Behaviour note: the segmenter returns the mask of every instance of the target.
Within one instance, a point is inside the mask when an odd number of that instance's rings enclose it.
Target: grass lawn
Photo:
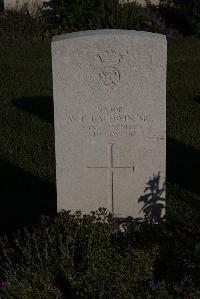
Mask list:
[[[56,206],[55,171],[54,134],[53,115],[52,80],[50,41],[1,41],[0,45],[0,153],[1,204],[0,215],[1,231],[11,229],[13,225],[29,223],[37,219],[40,214],[53,214]],[[200,193],[199,184],[200,154],[200,39],[191,37],[182,39],[169,41],[168,48],[167,112],[167,171],[168,193],[167,201],[168,215],[178,221],[195,222],[199,226],[198,219],[200,212]]]

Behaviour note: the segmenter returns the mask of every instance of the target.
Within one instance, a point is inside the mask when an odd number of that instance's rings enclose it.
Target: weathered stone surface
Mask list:
[[[159,214],[163,204],[161,192],[165,178],[166,116],[166,69],[167,47],[166,38],[162,35],[143,32],[120,30],[95,30],[68,34],[54,37],[52,44],[55,126],[56,165],[57,177],[57,191],[58,209],[73,210],[81,210],[85,213],[105,206],[118,217],[130,216],[139,217],[143,215],[142,210],[146,214]],[[151,188],[146,190],[150,183]]]
[[[48,2],[50,0],[4,0],[4,9],[5,11],[10,10],[15,10],[17,11],[21,9],[25,6],[28,11],[30,14],[30,15],[34,16],[38,14],[39,10],[43,8],[43,4],[44,2]]]
[[[149,2],[153,5],[159,5],[160,4],[160,0],[150,0]],[[130,2],[128,3],[135,2],[135,0],[119,0],[119,3],[124,4],[125,3],[127,3]],[[136,0],[136,2],[144,6],[146,6],[147,3],[146,0]]]
[[[44,2],[48,2],[48,0],[4,0],[4,6],[6,10],[9,9],[16,9],[21,8],[26,2],[31,7],[40,5]],[[123,4],[124,3],[136,1],[134,0],[119,0],[119,2]],[[160,0],[151,0],[151,3],[157,5],[160,3]],[[137,0],[138,3],[143,5],[147,5],[146,4],[145,0]]]

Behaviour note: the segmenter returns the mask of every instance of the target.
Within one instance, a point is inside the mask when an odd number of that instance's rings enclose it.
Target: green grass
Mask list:
[[[0,121],[1,134],[0,135],[0,157],[1,179],[1,215],[0,219],[6,221],[9,217],[9,222],[18,223],[26,223],[30,221],[41,213],[48,213],[51,208],[56,206],[55,197],[55,165],[54,142],[53,112],[52,91],[52,80],[51,59],[50,42],[30,41],[1,41],[0,48]]]
[[[169,42],[168,59],[168,73],[167,96],[167,135],[185,144],[193,146],[196,150],[200,150],[200,72],[200,57],[199,53],[200,49],[200,40],[196,38],[188,38],[175,41]]]
[[[31,222],[31,217],[36,218],[41,213],[47,213],[55,208],[56,201],[55,190],[55,165],[54,140],[51,59],[50,41],[9,41],[1,40],[0,49],[0,141],[1,191],[2,216],[5,222],[9,213],[15,223],[22,223]],[[198,38],[192,37],[170,41],[168,45],[168,69],[167,92],[167,174],[169,202],[169,208],[176,206],[176,199],[180,203],[182,198],[187,202],[187,198],[193,198],[195,202],[199,202],[200,191],[198,186],[200,138],[200,42]]]
[[[1,114],[1,145],[0,152],[1,158],[16,164],[23,169],[43,179],[54,180],[54,147],[53,124],[46,121],[37,115],[51,114],[52,103],[51,100],[47,101],[48,97],[52,97],[52,82],[50,42],[14,42],[1,42],[0,48],[1,58],[0,65],[1,73],[0,84]],[[35,109],[35,115],[30,111]]]

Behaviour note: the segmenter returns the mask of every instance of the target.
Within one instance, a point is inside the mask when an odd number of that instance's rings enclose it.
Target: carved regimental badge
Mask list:
[[[115,67],[109,66],[105,67],[104,67],[102,71],[99,74],[100,79],[104,85],[108,86],[117,85],[120,81],[120,74],[119,70]]]
[[[120,63],[121,63],[124,58],[122,54],[119,52],[112,49],[107,49],[97,54],[96,57],[97,60],[99,65],[99,78],[103,85],[108,86],[112,86],[117,85],[120,83],[121,75],[119,68]]]

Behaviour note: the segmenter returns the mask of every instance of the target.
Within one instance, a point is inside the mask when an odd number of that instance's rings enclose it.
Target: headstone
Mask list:
[[[47,2],[50,0],[4,0],[4,6],[5,10],[14,9],[19,9],[26,3],[28,3],[31,7],[39,4],[40,6],[43,2]],[[150,0],[150,3],[155,5],[159,5],[160,1],[161,0]],[[123,4],[124,3],[136,1],[134,0],[119,0],[119,3]],[[144,0],[137,0],[136,2],[140,3],[138,4],[146,5],[146,1]]]
[[[30,15],[34,17],[35,16],[39,13],[40,13],[41,9],[44,10],[49,8],[48,6],[44,7],[43,5],[45,2],[49,2],[49,0],[4,0],[4,10],[6,11],[10,10],[14,10],[18,11],[22,9],[23,7],[26,8]]]
[[[147,1],[145,0],[135,0],[137,1],[133,0],[119,0],[120,5],[121,4],[124,4],[134,2],[138,2],[136,3],[143,5],[141,6],[145,6],[147,5]],[[152,5],[156,5],[156,6],[160,4],[160,0],[149,0],[148,2]]]
[[[165,179],[166,115],[166,73],[167,45],[165,36],[158,34],[128,30],[95,30],[55,36],[52,43],[53,78],[55,124],[55,136],[58,210],[81,210],[84,214],[102,207],[108,208],[116,217],[123,217],[130,216],[137,217],[150,214],[149,210],[160,210],[164,208],[161,196]]]

